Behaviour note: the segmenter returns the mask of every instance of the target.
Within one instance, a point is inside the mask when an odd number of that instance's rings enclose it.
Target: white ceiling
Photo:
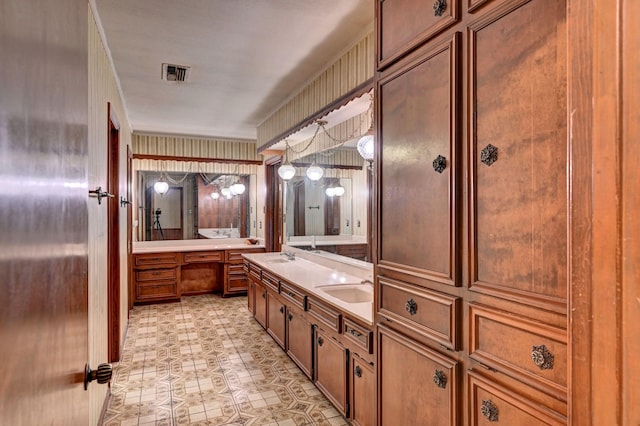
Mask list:
[[[354,43],[372,30],[374,1],[369,0],[96,0],[98,13],[121,85],[130,122],[134,131],[222,137],[255,139],[257,126],[268,116]],[[191,66],[188,83],[167,82],[161,79],[161,64],[168,63]]]

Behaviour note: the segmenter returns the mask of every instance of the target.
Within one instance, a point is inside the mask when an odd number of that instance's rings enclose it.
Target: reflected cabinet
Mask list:
[[[567,264],[567,77],[566,2],[554,0],[434,1],[377,1],[377,46],[376,121],[378,140],[376,174],[377,257],[376,262],[377,424],[421,424],[453,425],[504,424],[567,424]]]

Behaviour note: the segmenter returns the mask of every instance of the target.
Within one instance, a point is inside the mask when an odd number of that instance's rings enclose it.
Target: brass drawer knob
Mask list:
[[[498,422],[498,409],[496,405],[490,400],[482,400],[481,411],[482,415],[486,418],[491,422]]]
[[[481,162],[490,167],[498,158],[498,148],[492,145],[493,144],[488,144],[485,148],[481,150],[480,155]]]
[[[433,380],[436,385],[440,388],[445,389],[447,384],[447,378],[444,372],[438,369],[436,369],[433,376]]]
[[[355,366],[354,372],[355,374],[358,378],[362,377],[362,370],[360,366]]]
[[[442,173],[446,168],[447,162],[445,157],[441,155],[438,155],[433,161],[432,165],[435,171],[439,173]]]
[[[532,346],[531,358],[534,363],[542,370],[553,369],[554,359],[554,355],[547,349],[545,345],[538,346]]]
[[[414,315],[417,313],[418,305],[417,307],[417,302],[413,299],[412,298],[408,300],[405,305],[405,309],[410,315]]]
[[[446,0],[436,0],[433,5],[434,15],[435,16],[442,16],[447,7],[447,5]]]

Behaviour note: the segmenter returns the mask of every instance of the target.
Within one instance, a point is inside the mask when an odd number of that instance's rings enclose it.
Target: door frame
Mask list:
[[[108,362],[117,362],[120,358],[120,255],[120,231],[119,198],[120,194],[119,187],[119,167],[120,123],[109,101],[107,107],[107,192],[114,196],[108,199],[107,212],[107,295],[108,306],[107,310]]]

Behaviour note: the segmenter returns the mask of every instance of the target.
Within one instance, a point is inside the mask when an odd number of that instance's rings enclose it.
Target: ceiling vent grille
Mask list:
[[[190,71],[190,67],[186,66],[163,63],[162,66],[162,79],[167,81],[178,82],[186,82],[189,76]]]

